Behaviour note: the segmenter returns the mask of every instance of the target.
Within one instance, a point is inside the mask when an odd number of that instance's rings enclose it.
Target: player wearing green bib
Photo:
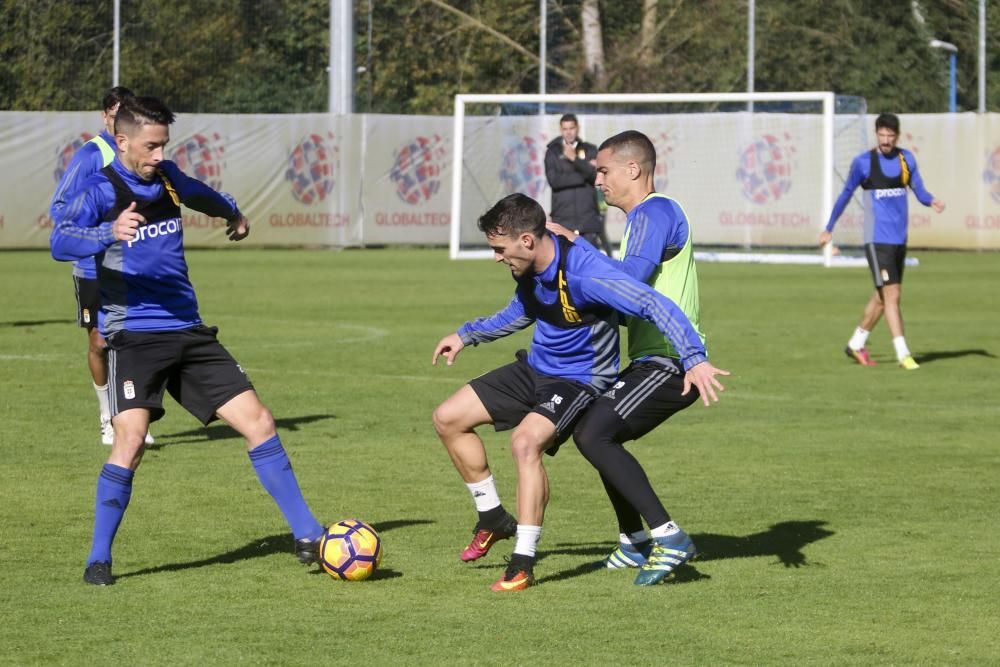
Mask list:
[[[620,532],[619,544],[605,561],[608,568],[640,567],[636,585],[655,585],[697,553],[691,538],[673,521],[656,494],[639,462],[624,448],[623,443],[641,437],[697,400],[699,393],[691,387],[674,348],[661,333],[632,318],[627,321],[629,366],[621,373],[616,383],[592,404],[573,434],[578,448],[599,472],[616,513]],[[700,324],[698,285],[690,225],[684,211],[675,200],[652,191],[656,152],[648,137],[637,131],[626,131],[607,140],[600,146],[597,158],[597,184],[609,205],[618,207],[627,214],[620,261],[606,258],[631,276],[650,285],[679,305],[705,343]],[[718,398],[714,394],[701,396],[705,405]],[[575,243],[597,250],[584,239],[575,238]],[[565,228],[553,228],[558,232],[573,237]],[[713,377],[714,386],[722,391],[722,385]],[[651,529],[648,534],[643,526],[643,518]]]

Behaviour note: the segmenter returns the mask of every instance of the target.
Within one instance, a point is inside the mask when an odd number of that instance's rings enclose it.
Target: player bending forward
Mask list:
[[[685,394],[693,386],[703,396],[717,400],[715,374],[726,373],[708,363],[701,340],[682,310],[668,298],[602,261],[598,256],[546,231],[546,215],[539,204],[522,193],[502,199],[479,219],[479,225],[498,261],[508,266],[517,284],[514,298],[502,312],[464,324],[437,344],[431,362],[444,355],[450,365],[466,345],[493,341],[535,324],[530,351],[513,363],[471,380],[436,409],[433,418],[436,431],[474,499],[479,516],[472,542],[461,555],[463,561],[483,557],[494,543],[516,534],[515,550],[503,576],[491,586],[494,591],[522,591],[534,582],[533,565],[550,490],[541,455],[570,437],[577,419],[597,395],[615,381],[619,361],[618,313],[647,319],[673,342],[685,370]],[[502,507],[482,441],[473,429],[489,422],[499,431],[512,429],[511,446],[518,474],[517,523]]]

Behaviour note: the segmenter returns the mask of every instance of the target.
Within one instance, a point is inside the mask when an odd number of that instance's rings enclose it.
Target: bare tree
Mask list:
[[[649,67],[653,64],[655,56],[653,50],[656,33],[657,0],[643,0],[643,11],[641,23],[639,50],[639,55],[638,59],[640,64],[645,67]]]
[[[600,10],[597,0],[584,0],[581,11],[582,19],[582,40],[586,73],[591,77],[597,90],[602,91],[607,89],[608,79],[604,52]]]

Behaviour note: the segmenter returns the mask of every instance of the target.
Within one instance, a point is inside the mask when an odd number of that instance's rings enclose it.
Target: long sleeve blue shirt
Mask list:
[[[588,326],[565,328],[531,318],[516,293],[507,307],[494,315],[464,323],[457,332],[466,345],[494,340],[536,324],[527,361],[534,370],[544,375],[566,378],[590,385],[601,392],[613,383],[617,375],[619,356],[618,317],[615,313]],[[650,321],[668,337],[679,352],[685,371],[707,359],[700,337],[679,307],[666,297],[582,248],[572,247],[567,256],[564,276],[572,301],[580,311],[603,307]],[[557,275],[561,249],[553,236],[557,254],[551,264],[532,278],[535,298],[544,303],[554,303],[558,296]]]
[[[657,196],[648,198],[635,207],[627,214],[625,225],[628,232],[628,241],[626,254],[619,261],[603,254],[581,235],[574,242],[593,252],[610,265],[623,271],[640,282],[647,283],[661,263],[684,247],[689,235],[689,223],[679,204],[672,199]]]
[[[908,235],[908,208],[906,188],[899,188],[863,190],[864,225],[864,243],[906,244]],[[871,163],[870,150],[854,158],[842,192],[835,203],[826,227],[827,231],[832,232],[837,221],[847,207],[854,192],[871,174]],[[898,149],[906,161],[910,174],[909,186],[922,205],[930,206],[934,198],[925,188],[914,155],[906,149]],[[895,178],[900,176],[902,167],[895,152],[888,157],[878,151],[879,169],[886,177]]]
[[[50,218],[54,221],[59,213],[80,189],[88,177],[102,169],[106,164],[104,154],[97,142],[102,142],[114,152],[116,151],[116,143],[114,137],[104,130],[95,139],[85,143],[73,156],[58,184],[49,207]],[[95,259],[91,256],[73,262],[73,272],[76,276],[88,279],[97,279]]]
[[[102,308],[99,319],[100,331],[107,337],[119,330],[156,331],[184,329],[201,323],[194,289],[189,280],[183,245],[183,226],[181,217],[147,223],[139,227],[137,237],[131,241],[117,241],[112,233],[113,220],[106,220],[116,203],[116,189],[102,171],[87,179],[76,196],[57,212],[50,238],[51,256],[60,261],[76,260],[97,255],[101,284]],[[202,182],[187,176],[171,161],[162,161],[157,168],[171,183],[180,203],[210,216],[236,221],[241,215],[232,196],[217,192]],[[116,158],[110,166],[123,181],[137,201],[155,201],[169,195],[159,174],[147,182],[129,170]]]

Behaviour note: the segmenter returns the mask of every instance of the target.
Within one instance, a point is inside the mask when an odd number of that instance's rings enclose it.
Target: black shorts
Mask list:
[[[903,273],[907,249],[905,245],[887,244],[880,244],[874,243],[865,245],[865,253],[873,278],[876,287],[881,287],[885,285],[898,284],[902,282]]]
[[[567,379],[541,375],[528,365],[524,351],[519,351],[515,362],[494,370],[470,381],[469,384],[479,397],[490,416],[497,432],[514,428],[530,413],[537,413],[549,419],[556,427],[554,443],[548,450],[552,455],[571,434],[580,416],[597,395],[595,389],[582,383]]]
[[[96,328],[98,322],[98,314],[101,305],[99,283],[96,279],[82,278],[74,275],[73,280],[77,306],[77,321],[79,326],[88,330]]]
[[[640,361],[633,363],[623,371],[614,385],[595,400],[579,424],[579,428],[588,428],[611,433],[615,441],[621,443],[640,438],[678,412],[686,408],[698,400],[700,394],[694,385],[686,396],[682,396],[684,381],[683,371],[679,367],[672,369],[654,361]]]
[[[151,412],[150,421],[156,421],[164,415],[163,396],[165,389],[181,405],[205,425],[215,420],[217,409],[236,396],[253,387],[243,369],[216,338],[217,328],[200,325],[190,329],[160,332],[118,331],[108,339],[108,373],[112,416],[131,408],[146,408]]]

